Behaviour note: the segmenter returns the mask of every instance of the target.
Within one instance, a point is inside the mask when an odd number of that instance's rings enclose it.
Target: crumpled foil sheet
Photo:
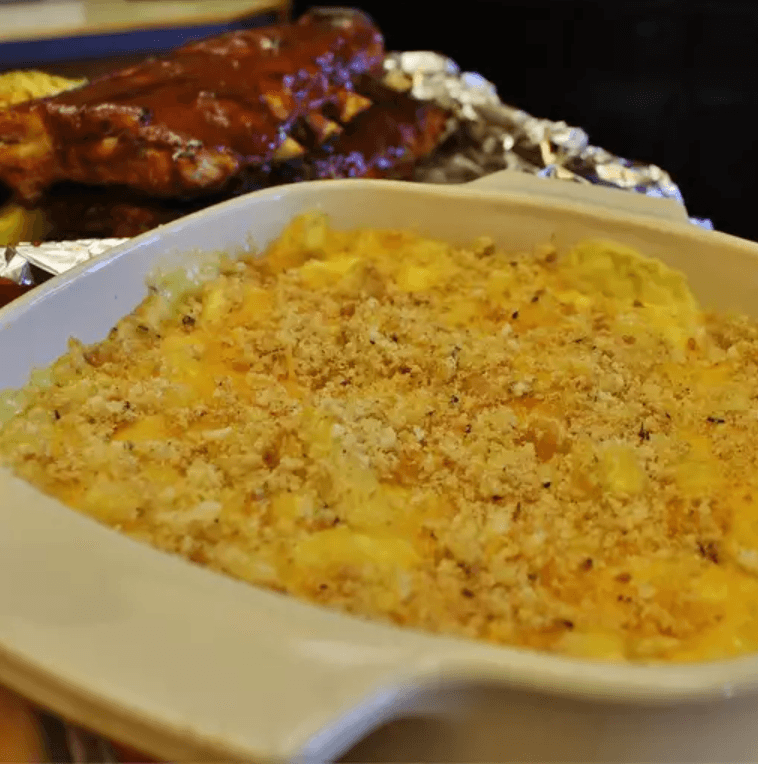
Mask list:
[[[439,54],[428,52],[407,52],[387,55],[385,69],[389,80],[406,89],[419,99],[435,101],[452,112],[447,137],[438,152],[416,168],[414,178],[418,182],[451,184],[468,182],[497,171],[511,169],[563,181],[598,184],[684,203],[681,193],[668,174],[657,166],[628,161],[590,144],[586,132],[565,123],[536,118],[525,112],[501,102],[493,85],[476,73],[462,72],[453,61]],[[27,285],[36,284],[33,266],[49,274],[58,275],[126,241],[121,238],[68,242],[46,242],[39,245],[23,244],[5,248],[4,257],[0,254],[0,276]],[[69,760],[73,762],[117,762],[118,758],[107,741],[72,725],[64,724]],[[691,219],[693,223],[711,228],[710,221]]]
[[[431,160],[419,165],[414,178],[422,182],[445,183],[467,182],[499,170],[510,169],[562,180],[610,186],[659,198],[671,198],[684,205],[680,190],[667,173],[659,167],[621,158],[601,148],[590,145],[589,137],[582,129],[558,122],[537,118],[500,100],[494,85],[477,73],[462,72],[454,61],[438,53],[421,51],[390,54],[385,61],[385,69],[390,77],[407,77],[411,94],[420,99],[434,101],[453,112],[455,128],[445,147]],[[692,222],[711,228],[710,221],[691,218]]]
[[[30,267],[30,263],[22,256],[17,253],[17,248],[13,247],[6,247],[3,257],[0,257],[0,278],[5,278],[22,285],[27,286],[31,286],[35,284],[35,280]]]
[[[21,244],[5,247],[5,266],[0,258],[0,276],[22,283],[33,284],[34,282],[29,266],[35,266],[41,270],[53,275],[59,275],[129,240],[109,238],[110,239],[95,239],[61,242],[43,242],[39,244]],[[16,278],[16,274],[31,280],[23,282]]]
[[[683,201],[679,190],[666,173],[654,166],[636,165],[590,145],[587,133],[564,123],[541,119],[501,102],[494,85],[476,73],[462,72],[454,61],[438,53],[420,51],[390,54],[384,62],[387,73],[399,72],[409,77],[411,94],[420,99],[434,101],[452,112],[459,128],[449,152],[441,152],[434,161],[420,167],[416,176],[419,181],[445,183],[470,181],[497,170],[512,169],[560,179],[604,184]]]

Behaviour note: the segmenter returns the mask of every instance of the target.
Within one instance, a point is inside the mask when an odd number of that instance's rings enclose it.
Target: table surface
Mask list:
[[[91,35],[98,35],[149,29],[229,23],[237,20],[269,13],[275,13],[284,17],[289,13],[290,0],[26,0],[11,2],[0,0],[0,43],[19,42]]]

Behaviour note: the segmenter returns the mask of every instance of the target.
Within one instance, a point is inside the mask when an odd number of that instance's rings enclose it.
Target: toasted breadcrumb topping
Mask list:
[[[131,537],[237,578],[355,614],[442,633],[597,658],[625,660],[704,660],[758,650],[758,324],[745,318],[702,313],[681,275],[613,242],[582,242],[565,254],[548,245],[526,254],[503,251],[486,238],[462,248],[401,231],[334,232],[320,216],[297,219],[263,257],[224,262],[221,274],[172,305],[153,293],[102,342],[88,348],[75,341],[50,372],[49,386],[23,390],[19,412],[0,429],[0,457],[13,471],[52,496]]]

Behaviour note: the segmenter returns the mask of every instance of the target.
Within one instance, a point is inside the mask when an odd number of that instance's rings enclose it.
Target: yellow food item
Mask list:
[[[52,96],[63,91],[85,84],[86,80],[74,80],[55,76],[39,71],[14,71],[0,74],[0,110],[28,100]],[[48,229],[43,213],[39,210],[29,210],[14,204],[0,205],[0,246],[13,244],[24,241],[35,241],[40,239],[46,234]]]
[[[30,70],[26,71],[13,71],[0,74],[0,108],[5,108],[28,100],[49,97],[85,84],[85,79],[74,80],[48,74],[40,71]]]
[[[153,294],[104,341],[87,349],[76,341],[39,384],[8,397],[0,437],[0,460],[43,491],[137,539],[241,579],[356,614],[445,633],[605,660],[700,661],[758,651],[758,323],[703,312],[680,274],[613,241],[583,241],[564,254],[544,246],[531,253],[504,252],[485,239],[460,248],[401,231],[334,231],[322,216],[306,216],[295,221],[261,258],[222,263],[220,275],[178,297]]]
[[[36,209],[27,209],[10,203],[0,207],[0,246],[5,246],[22,242],[39,241],[49,230],[43,211]]]

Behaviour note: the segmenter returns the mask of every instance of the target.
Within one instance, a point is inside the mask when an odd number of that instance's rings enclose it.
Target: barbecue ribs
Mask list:
[[[0,185],[7,184],[19,202],[40,207],[49,226],[49,239],[133,236],[204,207],[259,188],[306,180],[355,177],[408,178],[418,160],[429,155],[441,141],[449,114],[434,104],[422,102],[381,82],[383,47],[382,35],[363,13],[342,9],[319,9],[306,14],[298,23],[232,33],[186,45],[173,52],[52,97],[26,102],[0,112]]]
[[[350,116],[370,103],[353,93],[353,83],[362,75],[380,72],[384,52],[381,34],[368,18],[358,12],[312,11],[297,23],[231,33],[184,46],[160,58],[152,59],[53,97],[24,103],[0,112],[0,179],[12,188],[18,198],[32,204],[56,181],[125,186],[156,196],[181,197],[220,191],[233,176],[251,167],[263,167],[276,159],[288,157],[288,132],[297,121],[330,106],[343,116]]]
[[[437,146],[446,124],[447,113],[433,105],[421,103],[406,95],[386,91],[386,95],[375,99],[372,105],[322,143],[322,132],[315,129],[308,135],[302,125],[296,134],[298,141],[308,149],[304,156],[275,164],[269,168],[259,168],[239,176],[222,193],[188,200],[152,198],[123,187],[101,188],[58,183],[44,197],[41,205],[50,228],[49,238],[56,240],[105,237],[131,237],[209,205],[249,191],[280,184],[316,179],[360,177],[383,178],[409,178],[418,159],[429,154]]]

